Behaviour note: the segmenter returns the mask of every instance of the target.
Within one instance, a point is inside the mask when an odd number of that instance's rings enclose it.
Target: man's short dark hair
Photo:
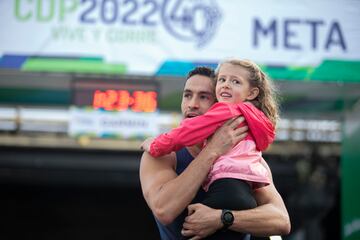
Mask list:
[[[211,78],[212,79],[216,78],[215,77],[215,73],[214,70],[208,67],[202,66],[198,66],[200,67],[195,67],[194,69],[189,72],[186,79],[190,79],[189,78],[195,75],[199,75]]]

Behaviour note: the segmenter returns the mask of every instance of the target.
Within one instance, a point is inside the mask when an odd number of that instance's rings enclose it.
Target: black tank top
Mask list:
[[[167,225],[166,226],[162,224],[155,218],[160,234],[162,240],[174,240],[185,239],[181,234],[182,225],[183,225],[185,217],[187,216],[187,210],[185,209],[171,224]],[[179,176],[182,173],[191,162],[194,158],[193,157],[188,151],[186,148],[184,148],[176,152],[176,172]],[[202,201],[204,197],[205,191],[201,188],[200,188],[195,197],[191,203],[197,203]]]

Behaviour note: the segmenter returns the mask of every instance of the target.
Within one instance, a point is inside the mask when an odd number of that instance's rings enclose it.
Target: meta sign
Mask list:
[[[314,51],[321,50],[331,50],[332,48],[336,48],[344,52],[347,50],[347,40],[342,28],[343,28],[339,21],[333,20],[327,22],[321,19],[305,19],[298,18],[272,19],[265,23],[261,18],[255,18],[253,21],[253,46],[257,48],[264,42],[270,40],[271,44],[274,49],[284,49],[301,51],[307,46]],[[306,40],[302,42],[302,40],[306,34]],[[320,35],[320,32],[325,33]]]

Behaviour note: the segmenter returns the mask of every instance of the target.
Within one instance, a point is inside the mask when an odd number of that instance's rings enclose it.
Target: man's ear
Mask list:
[[[247,100],[251,100],[250,101],[255,99],[259,94],[259,88],[255,87],[251,89],[249,94],[247,98]]]

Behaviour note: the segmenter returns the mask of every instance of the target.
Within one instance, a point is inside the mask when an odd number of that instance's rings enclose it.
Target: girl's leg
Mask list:
[[[249,209],[257,207],[256,201],[252,195],[252,191],[249,184],[242,180],[229,178],[223,178],[215,181],[211,184],[203,202],[202,203],[212,208],[218,209],[241,210]],[[246,234],[236,232],[228,230],[224,232],[219,231],[214,234],[210,237],[206,238],[207,239],[215,240],[216,239],[243,239]]]
[[[257,207],[256,201],[252,195],[252,191],[248,183],[239,179],[226,178],[222,179],[219,179],[213,182],[210,186],[208,191],[202,203],[212,208],[218,209],[241,210],[249,209]]]

